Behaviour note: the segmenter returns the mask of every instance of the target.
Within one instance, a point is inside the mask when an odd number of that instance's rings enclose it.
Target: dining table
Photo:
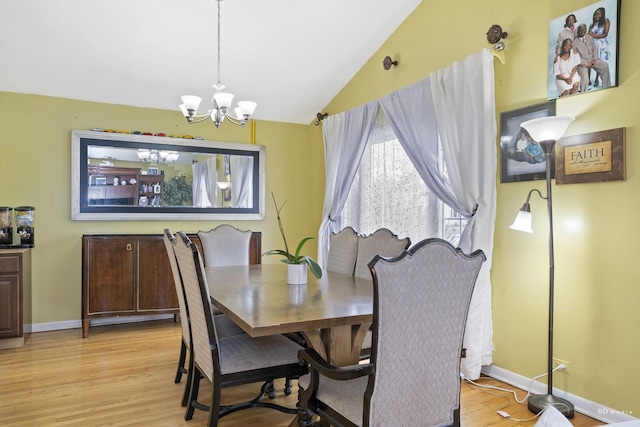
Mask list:
[[[217,307],[252,337],[297,333],[303,336],[307,344],[334,366],[346,366],[358,363],[363,340],[373,321],[373,286],[370,280],[324,270],[321,279],[308,272],[307,284],[287,284],[287,265],[283,263],[244,266],[206,267],[205,272],[212,302]]]

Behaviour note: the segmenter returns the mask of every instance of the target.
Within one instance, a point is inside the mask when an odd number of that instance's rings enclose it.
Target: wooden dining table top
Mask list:
[[[213,304],[223,312],[252,337],[301,332],[310,346],[318,350],[329,361],[337,365],[357,363],[362,341],[373,319],[373,290],[372,281],[338,273],[324,271],[322,278],[318,279],[309,273],[307,285],[287,285],[287,271],[285,263],[223,267],[206,267],[205,272]]]

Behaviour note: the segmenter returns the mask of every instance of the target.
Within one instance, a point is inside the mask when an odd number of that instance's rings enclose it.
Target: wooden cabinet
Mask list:
[[[83,337],[88,337],[91,319],[100,317],[131,316],[178,313],[178,305],[173,278],[162,236],[158,235],[83,235],[82,240],[82,325]],[[250,244],[250,264],[259,264],[261,259],[261,232],[253,232]],[[196,233],[188,235],[201,251],[201,245]]]
[[[0,254],[0,349],[20,347],[24,345],[25,340],[24,325],[31,324],[31,249],[1,249]]]

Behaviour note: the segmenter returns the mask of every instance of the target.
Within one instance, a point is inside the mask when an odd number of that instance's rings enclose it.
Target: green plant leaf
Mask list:
[[[295,254],[290,253],[285,234],[280,214],[287,201],[285,201],[279,208],[273,192],[271,192],[276,212],[279,229],[285,246],[285,250],[276,249],[268,251],[262,254],[262,256],[271,255],[281,255],[286,258],[281,261],[287,264],[299,264],[304,263],[308,264],[315,277],[320,278],[322,275],[322,270],[315,260],[309,256],[299,255],[307,241],[313,239],[313,237],[306,237],[301,240],[296,249]]]
[[[287,252],[283,250],[277,249],[273,250],[271,250],[263,253],[262,256],[275,255],[281,255],[285,257],[287,263],[295,263],[290,261],[292,261],[292,256]]]
[[[322,270],[321,268],[314,259],[308,256],[304,256],[304,260],[308,265],[313,275],[317,278],[321,278],[322,276]]]
[[[298,245],[298,246],[295,253],[295,257],[298,258],[300,257],[300,253],[303,247],[307,241],[313,239],[313,237],[304,237],[306,238],[302,239]]]

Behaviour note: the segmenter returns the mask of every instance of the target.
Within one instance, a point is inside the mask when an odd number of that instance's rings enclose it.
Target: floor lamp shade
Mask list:
[[[521,123],[521,127],[525,129],[534,140],[539,142],[544,141],[557,141],[563,136],[569,126],[574,120],[574,118],[569,116],[550,116],[529,120]]]

